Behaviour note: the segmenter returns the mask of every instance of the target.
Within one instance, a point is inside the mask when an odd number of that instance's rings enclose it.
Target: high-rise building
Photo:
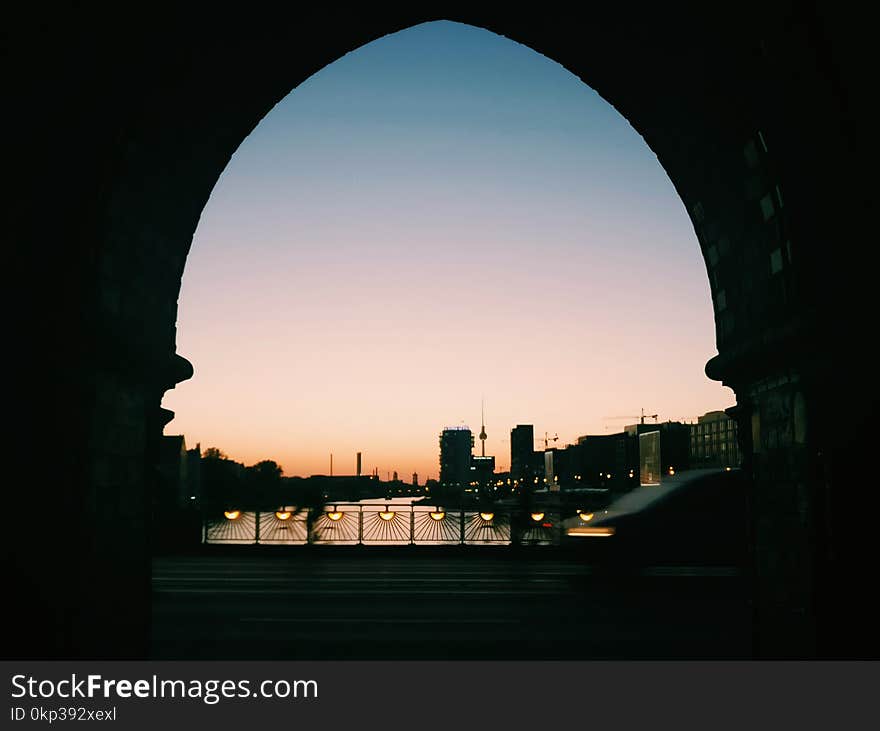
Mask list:
[[[510,475],[512,479],[520,481],[533,478],[535,474],[534,439],[534,425],[518,425],[511,430],[510,440],[511,456]]]
[[[470,429],[465,426],[444,428],[440,436],[440,484],[446,486],[456,485],[461,486],[467,485],[471,480],[471,456],[474,443],[474,437]]]

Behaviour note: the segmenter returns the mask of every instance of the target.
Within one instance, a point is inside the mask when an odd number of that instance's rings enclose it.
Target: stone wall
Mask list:
[[[827,587],[835,572],[828,412],[834,384],[824,336],[834,318],[823,284],[839,236],[855,238],[867,229],[867,216],[838,183],[860,179],[856,150],[866,137],[850,100],[859,98],[851,52],[838,52],[850,27],[829,9],[786,5],[739,6],[723,16],[662,10],[639,16],[623,6],[597,12],[589,26],[533,10],[439,16],[419,10],[339,16],[323,12],[203,14],[178,8],[173,18],[147,12],[138,26],[87,7],[31,11],[13,19],[10,140],[14,148],[7,174],[15,189],[10,227],[16,316],[8,337],[16,352],[13,406],[22,438],[18,447],[22,486],[12,508],[25,514],[61,510],[70,527],[36,546],[27,526],[14,528],[12,562],[22,588],[21,623],[54,628],[15,640],[13,656],[143,656],[147,651],[149,571],[149,503],[163,424],[171,417],[159,407],[164,391],[193,372],[175,350],[176,305],[183,268],[198,218],[213,186],[237,146],[278,100],[324,65],[383,34],[440,17],[479,25],[512,38],[562,63],[610,101],[643,136],[669,174],[694,224],[709,276],[719,352],[706,371],[737,391],[739,431],[753,480],[756,652],[765,656],[805,656],[836,651]]]

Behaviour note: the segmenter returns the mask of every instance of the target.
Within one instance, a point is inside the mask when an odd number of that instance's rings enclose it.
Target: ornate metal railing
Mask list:
[[[463,508],[449,509],[419,505],[384,503],[359,503],[327,506],[321,508],[299,510],[287,507],[273,512],[228,510],[224,513],[205,517],[203,524],[203,544],[240,544],[244,543],[306,545],[458,545],[462,544],[503,545],[519,544],[558,545],[562,532],[560,511],[525,513],[507,508]]]

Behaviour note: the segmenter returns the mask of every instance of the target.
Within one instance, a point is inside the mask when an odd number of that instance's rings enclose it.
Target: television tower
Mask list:
[[[484,403],[481,398],[481,431],[479,435],[479,439],[481,440],[481,456],[485,458],[485,442],[487,435],[485,429],[484,420]]]

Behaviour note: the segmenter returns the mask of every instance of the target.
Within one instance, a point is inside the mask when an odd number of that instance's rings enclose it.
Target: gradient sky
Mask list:
[[[363,452],[364,472],[419,474],[420,481],[438,475],[438,435],[444,426],[466,424],[479,433],[481,397],[486,403],[487,452],[500,468],[509,469],[509,432],[516,423],[534,423],[536,435],[558,433],[560,446],[588,433],[611,433],[634,421],[607,417],[658,413],[661,419],[687,419],[734,404],[733,392],[703,375],[704,363],[716,353],[708,280],[693,228],[668,177],[645,142],[615,110],[562,66],[509,39],[466,25],[437,21],[388,36],[346,55],[307,80],[274,108],[237,150],[203,211],[186,267],[179,304],[177,350],[194,363],[195,376],[166,394],[163,405],[177,413],[164,432],[185,435],[188,446],[217,447],[246,464],[274,458],[289,475],[327,474],[334,453],[334,474],[354,474],[356,451]]]

